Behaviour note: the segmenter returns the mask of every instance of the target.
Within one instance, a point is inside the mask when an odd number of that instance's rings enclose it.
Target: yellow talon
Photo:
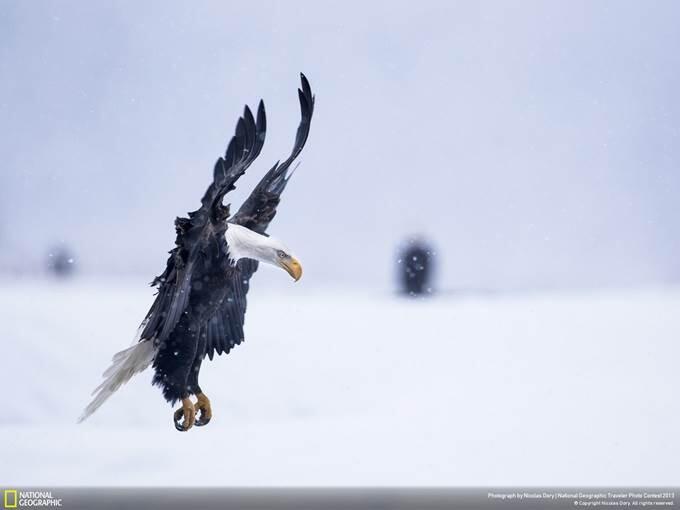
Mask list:
[[[177,410],[174,414],[175,427],[181,431],[186,431],[190,429],[195,423],[196,419],[196,410],[193,404],[189,398],[182,398],[182,408]],[[183,417],[183,423],[181,424],[179,423],[179,419]]]
[[[204,426],[210,421],[212,417],[212,413],[210,401],[206,395],[202,393],[196,395],[198,401],[194,404],[195,414],[197,417],[200,410],[200,418],[196,419],[195,426]]]

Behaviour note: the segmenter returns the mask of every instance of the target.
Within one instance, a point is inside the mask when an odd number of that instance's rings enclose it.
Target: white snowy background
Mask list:
[[[616,292],[534,293],[503,296],[436,297],[425,301],[402,299],[381,291],[306,291],[303,280],[283,292],[253,290],[247,321],[247,341],[229,355],[204,364],[200,383],[211,399],[215,415],[209,426],[180,434],[173,429],[170,409],[145,373],[132,380],[83,425],[74,424],[113,351],[126,347],[136,328],[139,314],[151,303],[150,291],[139,283],[6,283],[0,292],[0,307],[9,319],[4,329],[3,383],[1,480],[17,484],[112,485],[558,485],[677,484],[680,471],[678,340],[680,329],[680,290],[676,289],[642,289]],[[272,270],[255,275],[255,282],[279,276]]]
[[[550,2],[228,2],[7,2],[0,4],[0,382],[0,483],[19,485],[677,485],[680,481],[680,346],[680,100],[680,4],[673,2],[578,1]],[[154,296],[145,283],[161,271],[174,239],[172,219],[197,205],[243,105],[265,98],[270,127],[264,153],[243,179],[232,201],[237,205],[269,166],[289,152],[299,115],[295,90],[300,70],[306,73],[318,97],[311,137],[271,230],[302,259],[306,275],[295,285],[283,273],[264,268],[254,277],[246,323],[246,343],[203,367],[200,379],[216,413],[210,425],[180,435],[171,424],[171,410],[145,373],[130,382],[84,425],[74,424],[113,353],[129,345]],[[402,299],[395,294],[396,246],[412,233],[423,233],[437,249],[436,293],[427,300]],[[45,274],[49,254],[65,246],[73,253],[76,277],[60,281]]]

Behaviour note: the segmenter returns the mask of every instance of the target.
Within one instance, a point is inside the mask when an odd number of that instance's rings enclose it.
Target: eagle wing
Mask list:
[[[230,142],[224,157],[220,157],[215,164],[212,181],[201,201],[201,208],[189,213],[188,218],[177,218],[175,222],[177,235],[175,248],[171,250],[165,271],[151,283],[158,288],[158,294],[141,327],[140,341],[153,339],[156,344],[162,343],[174,329],[185,310],[189,301],[192,279],[204,263],[207,253],[217,253],[218,262],[228,266],[224,234],[227,227],[226,220],[229,215],[228,207],[221,204],[224,195],[235,188],[234,184],[258,156],[263,146],[266,132],[266,118],[264,104],[260,101],[255,120],[249,107],[245,107],[244,113],[237,123],[235,133]]]
[[[290,156],[282,163],[277,163],[268,171],[237,212],[229,221],[264,235],[269,224],[276,214],[281,195],[285,188],[292,173],[289,169],[304,147],[309,134],[315,99],[308,81],[301,73],[301,87],[298,91],[301,113],[301,120],[297,130],[294,146]],[[234,272],[229,280],[230,290],[227,297],[205,326],[206,344],[206,353],[212,361],[215,351],[219,354],[226,353],[243,341],[244,335],[243,328],[247,303],[246,297],[250,284],[250,279],[258,267],[258,262],[251,259],[240,259],[237,264],[238,271]]]

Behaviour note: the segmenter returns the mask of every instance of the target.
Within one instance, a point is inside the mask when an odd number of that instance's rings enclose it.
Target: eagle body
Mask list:
[[[183,407],[174,413],[175,428],[182,431],[208,423],[213,415],[210,402],[199,386],[199,372],[205,356],[212,360],[215,354],[227,353],[244,340],[244,324],[250,280],[261,262],[282,268],[297,281],[301,277],[302,269],[298,261],[283,244],[265,233],[270,223],[275,216],[282,194],[292,174],[291,166],[306,144],[314,106],[314,98],[307,79],[301,74],[302,87],[298,89],[301,117],[292,152],[286,160],[277,163],[267,172],[233,217],[223,199],[260,153],[265,140],[266,118],[263,101],[259,103],[256,115],[246,106],[224,156],[217,160],[213,173],[213,179],[202,199],[200,208],[175,220],[176,240],[164,270],[152,283],[158,292],[152,305],[140,327],[137,340],[133,346],[114,355],[112,365],[104,374],[104,381],[93,391],[94,397],[78,421],[84,420],[103,404],[117,389],[134,375],[152,365],[154,372],[152,383],[160,387],[166,400],[172,404],[180,400]],[[198,401],[192,403],[189,397],[195,395]]]
[[[172,404],[192,394],[200,393],[198,378],[201,362],[206,353],[207,341],[207,330],[206,325],[224,304],[226,299],[233,299],[230,295],[230,283],[233,278],[238,278],[240,271],[234,267],[225,269],[213,266],[199,273],[190,284],[190,296],[186,308],[177,324],[164,341],[156,341],[157,353],[152,364],[155,372],[152,383],[161,387],[164,397]],[[236,335],[230,338],[234,345],[239,344],[243,341],[243,331],[241,328]]]

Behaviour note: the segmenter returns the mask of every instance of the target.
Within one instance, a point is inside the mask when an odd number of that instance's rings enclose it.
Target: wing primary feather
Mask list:
[[[266,118],[265,107],[263,100],[260,100],[257,111],[257,119],[256,124],[258,133],[259,133],[262,142],[263,144],[266,132],[267,126]]]
[[[235,137],[245,143],[246,133],[245,121],[243,117],[239,117],[239,119],[236,126],[235,133]]]
[[[312,97],[312,93],[310,85],[304,73],[300,73],[300,77],[302,85],[302,88],[306,97]]]
[[[246,105],[244,109],[243,117],[245,120],[245,125],[247,132],[247,136],[249,141],[247,145],[250,146],[256,141],[257,127],[250,108]]]
[[[213,177],[214,181],[218,182],[225,177],[224,158],[220,157],[215,164]],[[227,149],[227,156],[230,150]],[[231,143],[230,141],[229,147],[231,147]]]
[[[243,125],[243,121],[240,117],[237,127],[236,136],[233,138],[234,142],[234,150],[231,159],[227,158],[227,161],[230,165],[231,169],[244,159],[243,153],[245,146],[244,144],[245,140],[245,129]]]

